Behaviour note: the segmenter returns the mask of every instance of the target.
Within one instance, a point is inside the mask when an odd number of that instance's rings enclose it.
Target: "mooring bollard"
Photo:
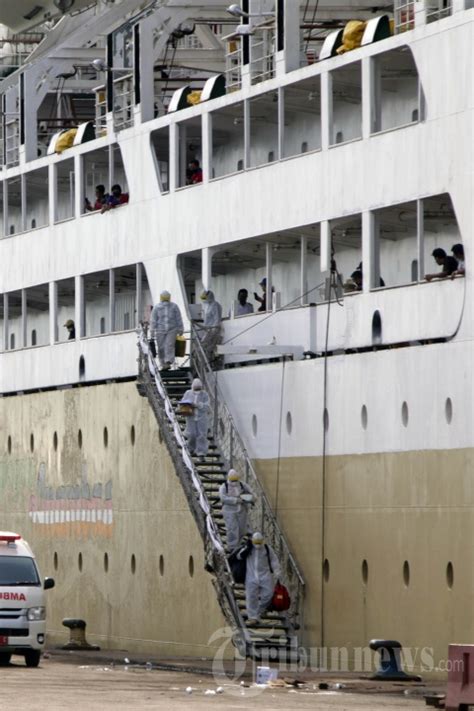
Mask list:
[[[380,652],[380,666],[376,673],[372,678],[375,680],[398,681],[421,681],[421,677],[417,675],[410,675],[404,672],[402,668],[401,655],[402,646],[400,642],[393,640],[382,640],[376,639],[369,642],[370,649]]]
[[[85,633],[86,627],[86,623],[84,620],[75,618],[65,618],[62,622],[63,626],[67,627],[70,631],[70,639],[68,643],[62,646],[62,649],[69,650],[100,650],[100,647],[96,645],[91,645],[87,642]]]

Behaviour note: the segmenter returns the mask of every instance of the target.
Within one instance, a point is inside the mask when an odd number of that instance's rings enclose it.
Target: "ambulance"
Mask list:
[[[45,642],[46,620],[45,595],[44,591],[54,587],[55,583],[52,578],[41,579],[34,555],[29,545],[19,534],[0,531],[0,666],[8,665],[13,654],[24,656],[27,667],[38,667]]]

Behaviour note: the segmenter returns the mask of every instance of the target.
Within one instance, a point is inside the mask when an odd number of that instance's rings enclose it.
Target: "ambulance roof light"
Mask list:
[[[11,543],[21,539],[21,535],[11,532],[1,532],[0,530],[0,541]]]

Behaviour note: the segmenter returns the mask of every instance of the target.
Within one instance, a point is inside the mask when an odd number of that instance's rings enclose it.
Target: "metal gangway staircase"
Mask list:
[[[217,374],[211,368],[198,337],[192,333],[191,366],[160,372],[149,346],[146,329],[139,332],[139,370],[137,386],[140,394],[148,398],[200,534],[204,544],[206,568],[213,576],[213,583],[222,612],[232,631],[232,641],[241,655],[259,661],[297,661],[300,642],[298,632],[302,627],[302,612],[304,581],[275,517],[219,388]],[[291,598],[291,606],[287,613],[266,612],[257,626],[248,627],[245,606],[245,587],[234,582],[227,558],[225,528],[218,491],[230,467],[237,469],[257,497],[250,514],[251,530],[260,530],[279,558],[282,572],[281,580],[288,588]],[[190,455],[184,435],[185,418],[176,413],[178,403],[185,391],[190,388],[192,377],[199,377],[209,395],[211,407],[208,455],[204,458]]]

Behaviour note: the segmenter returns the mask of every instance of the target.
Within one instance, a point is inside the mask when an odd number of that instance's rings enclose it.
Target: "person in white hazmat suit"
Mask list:
[[[208,452],[208,420],[210,407],[208,394],[202,388],[202,381],[197,378],[193,380],[191,389],[186,391],[179,404],[188,404],[193,406],[193,413],[187,417],[185,433],[188,442],[188,446],[191,454],[195,454],[200,457],[206,456]]]
[[[255,499],[251,489],[247,484],[241,481],[241,475],[234,469],[230,469],[227,476],[227,481],[220,486],[219,495],[222,505],[222,510],[227,532],[227,548],[230,553],[238,546],[242,539],[248,532],[248,514],[249,508]]]
[[[178,335],[182,335],[184,329],[180,310],[177,304],[171,301],[171,294],[167,291],[162,291],[160,295],[160,302],[154,306],[151,315],[151,335],[156,341],[160,367],[165,370],[169,369],[174,362],[175,356],[176,339]]]
[[[272,548],[265,543],[263,535],[259,532],[255,532],[252,537],[252,547],[246,559],[246,579],[245,583],[246,593],[246,607],[249,625],[257,624],[261,616],[267,609],[272,599],[276,582],[281,574],[281,568],[277,557]]]
[[[213,356],[216,345],[219,343],[221,332],[222,308],[220,304],[215,299],[214,293],[208,289],[202,293],[200,298],[203,306],[203,318],[202,345],[209,360]]]

